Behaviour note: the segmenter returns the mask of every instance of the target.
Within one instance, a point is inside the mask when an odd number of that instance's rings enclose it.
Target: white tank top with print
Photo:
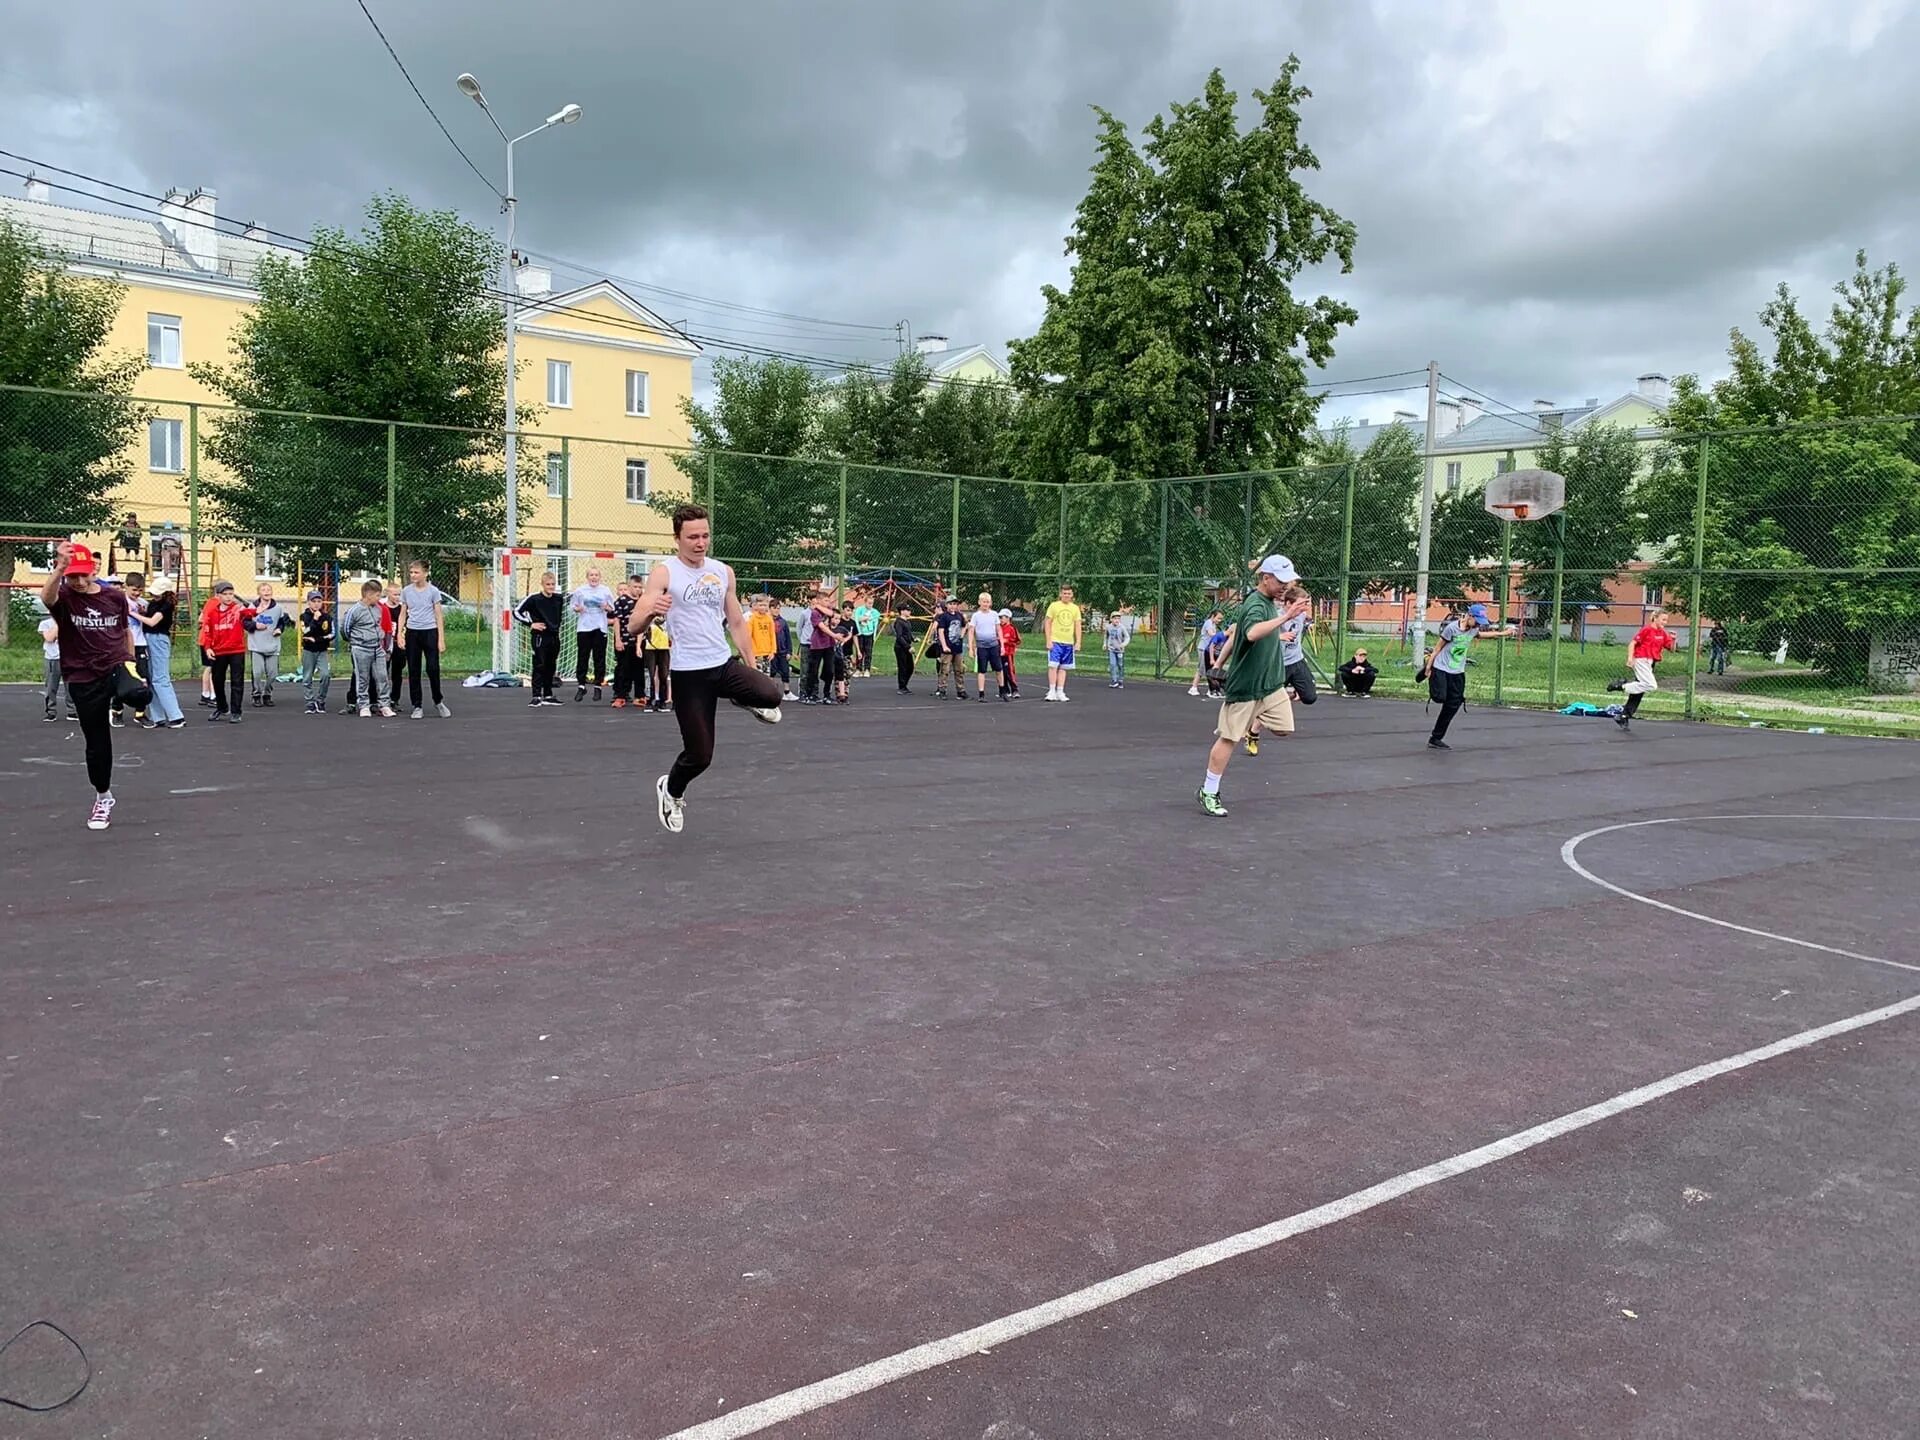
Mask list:
[[[675,671],[697,671],[723,665],[732,657],[725,629],[725,601],[731,575],[726,566],[709,559],[696,567],[684,564],[674,555],[664,561],[673,604],[664,617],[671,643],[670,668]]]

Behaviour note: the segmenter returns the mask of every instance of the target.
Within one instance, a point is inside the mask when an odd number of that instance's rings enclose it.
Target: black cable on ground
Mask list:
[[[36,1405],[0,1393],[0,1404],[31,1413],[41,1414],[53,1412],[73,1402],[87,1389],[92,1377],[91,1363],[82,1345],[69,1333],[52,1321],[41,1319],[30,1322],[0,1346],[0,1358],[20,1339],[35,1329],[44,1328],[58,1335],[68,1343],[79,1357],[85,1373],[78,1386],[64,1397],[50,1404]]]

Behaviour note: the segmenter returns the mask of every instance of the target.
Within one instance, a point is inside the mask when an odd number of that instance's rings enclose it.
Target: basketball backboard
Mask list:
[[[1496,475],[1487,480],[1483,493],[1483,503],[1489,512],[1504,520],[1515,521],[1539,520],[1562,509],[1565,502],[1565,479],[1560,474],[1540,469],[1524,469]]]

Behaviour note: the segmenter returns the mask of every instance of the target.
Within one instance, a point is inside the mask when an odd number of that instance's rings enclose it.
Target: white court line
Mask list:
[[[1182,1277],[1359,1215],[1413,1192],[1509,1158],[1546,1143],[1689,1088],[1848,1033],[1920,1010],[1920,994],[1720,1059],[1699,1065],[1269,1224],[1167,1257],[1029,1308],[823,1379],[672,1433],[662,1440],[735,1440],[905,1378],[946,1365],[1104,1307]],[[1762,937],[1912,971],[1920,968],[1724,922],[1647,899],[1654,906]],[[1582,876],[1632,899],[1645,899],[1588,873],[1571,856],[1580,841],[1622,825],[1590,831],[1566,843],[1562,857]],[[1676,823],[1680,819],[1770,819],[1905,820],[1919,817],[1807,816],[1694,816],[1632,824]]]
[[[1678,816],[1609,825],[1590,830],[1567,840],[1560,849],[1563,862],[1583,879],[1625,898],[1681,916],[1746,934],[1858,961],[1918,973],[1920,966],[1847,950],[1732,922],[1646,896],[1604,879],[1581,864],[1575,853],[1580,843],[1597,836],[1621,830],[1702,821],[1789,820],[1901,823],[1920,823],[1920,817],[1897,816],[1782,814],[1744,814]]]
[[[198,786],[172,789],[168,793],[175,796],[217,793],[230,788],[225,786]]]

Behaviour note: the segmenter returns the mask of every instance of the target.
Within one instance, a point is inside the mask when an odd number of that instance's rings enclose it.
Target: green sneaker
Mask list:
[[[1225,818],[1229,812],[1217,794],[1211,794],[1202,790],[1197,793],[1197,798],[1204,813],[1211,817],[1218,818]]]

